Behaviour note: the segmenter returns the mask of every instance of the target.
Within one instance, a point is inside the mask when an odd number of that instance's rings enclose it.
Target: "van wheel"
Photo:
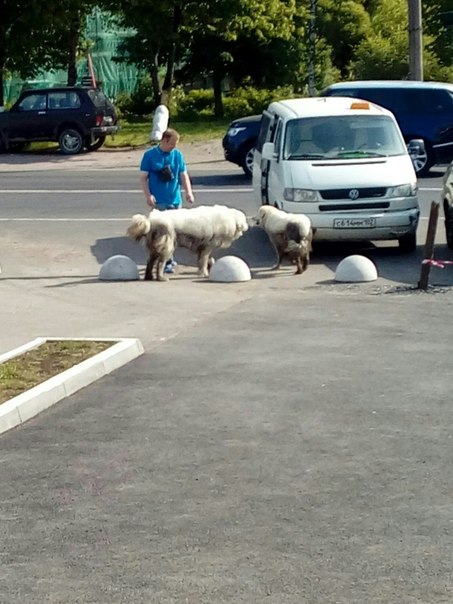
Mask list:
[[[416,233],[410,233],[403,236],[398,239],[399,244],[399,248],[402,253],[411,253],[416,251]]]
[[[245,174],[249,178],[253,177],[252,176],[253,171],[254,145],[249,145],[245,147],[242,153],[241,166]]]
[[[427,141],[425,141],[425,152],[418,154],[420,155],[412,156],[411,157],[413,164],[417,177],[424,177],[429,174],[430,170],[434,163],[434,155],[431,147]]]
[[[71,128],[65,128],[61,133],[59,137],[59,142],[60,150],[63,154],[68,155],[77,154],[82,150],[83,146],[83,139],[81,134],[78,130]]]

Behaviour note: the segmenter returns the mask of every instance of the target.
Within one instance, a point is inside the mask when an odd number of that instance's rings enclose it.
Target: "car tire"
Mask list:
[[[416,239],[416,234],[414,231],[413,233],[409,233],[403,236],[398,239],[399,248],[402,253],[412,253],[416,251],[417,244]]]
[[[425,152],[419,155],[411,157],[417,177],[424,177],[429,174],[430,170],[434,163],[434,155],[430,144],[425,140]]]
[[[59,137],[59,142],[60,150],[63,154],[68,155],[78,154],[83,148],[83,138],[80,132],[73,128],[65,128],[61,133]]]
[[[99,136],[101,137],[96,138],[94,142],[92,144],[91,139],[91,137],[88,137],[85,142],[85,146],[88,151],[95,151],[102,147],[107,137],[103,136]]]
[[[242,153],[241,166],[245,174],[248,178],[252,178],[253,167],[253,163],[254,151],[255,147],[253,144],[249,145],[245,147]]]
[[[450,250],[453,250],[453,210],[446,206],[445,213],[445,227],[446,239],[447,245]]]

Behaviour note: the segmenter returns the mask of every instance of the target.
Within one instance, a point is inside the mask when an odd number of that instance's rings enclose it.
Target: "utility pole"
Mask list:
[[[408,21],[409,43],[409,74],[408,79],[413,80],[418,80],[423,81],[423,46],[422,23],[422,17],[421,0],[408,0]]]
[[[310,0],[310,10],[309,33],[309,76],[308,80],[309,92],[309,96],[312,97],[315,95],[315,53],[316,31],[316,0]]]

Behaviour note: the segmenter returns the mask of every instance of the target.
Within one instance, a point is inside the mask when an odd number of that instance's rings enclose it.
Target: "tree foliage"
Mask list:
[[[291,86],[302,94],[307,92],[310,67],[314,68],[316,90],[320,90],[333,81],[341,79],[367,79],[406,78],[408,73],[408,0],[250,0],[61,0],[57,3],[45,3],[40,0],[0,0],[0,103],[2,103],[3,78],[13,71],[28,79],[42,69],[63,68],[68,71],[68,83],[74,83],[76,59],[79,53],[85,51],[87,43],[82,34],[86,16],[96,6],[110,11],[120,24],[136,31],[120,48],[120,56],[150,73],[155,105],[166,101],[175,83],[185,83],[202,78],[213,85],[217,116],[222,114],[222,83],[227,78],[236,86],[248,84],[264,88]],[[453,79],[453,29],[441,15],[453,11],[452,0],[423,0],[424,52],[424,79]]]

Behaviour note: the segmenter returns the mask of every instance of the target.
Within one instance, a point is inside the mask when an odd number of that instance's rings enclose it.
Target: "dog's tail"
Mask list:
[[[143,237],[149,233],[151,226],[149,218],[144,215],[140,214],[136,214],[132,217],[132,221],[127,230],[127,235],[134,240],[139,241]]]
[[[288,239],[287,250],[289,252],[298,252],[302,247],[306,246],[309,252],[312,251],[312,240],[316,231],[316,228],[310,228],[308,235],[303,233],[299,224],[294,222],[289,222],[286,227],[286,234]]]
[[[301,249],[302,243],[305,238],[301,232],[300,225],[295,222],[288,222],[286,226],[286,234],[288,239],[287,252],[296,252]]]

